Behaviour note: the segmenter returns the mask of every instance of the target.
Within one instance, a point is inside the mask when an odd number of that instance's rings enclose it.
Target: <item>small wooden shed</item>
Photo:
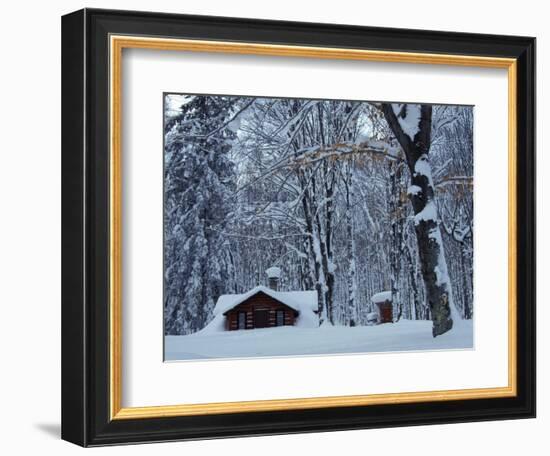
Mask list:
[[[372,296],[371,300],[376,306],[379,317],[378,322],[379,324],[386,323],[393,323],[393,315],[392,292],[390,291],[384,291],[376,294]]]

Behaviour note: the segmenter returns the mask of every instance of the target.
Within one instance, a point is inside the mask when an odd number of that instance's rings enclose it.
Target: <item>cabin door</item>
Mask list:
[[[255,311],[254,312],[254,327],[257,328],[261,328],[268,327],[269,325],[269,315],[267,310],[257,310]]]
[[[393,321],[392,314],[392,309],[390,306],[386,306],[381,308],[381,322],[384,323],[389,323]]]

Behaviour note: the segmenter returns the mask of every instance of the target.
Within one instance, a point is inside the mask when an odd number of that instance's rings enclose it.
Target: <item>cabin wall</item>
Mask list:
[[[284,311],[284,326],[292,326],[295,322],[295,311],[269,296],[263,293],[258,293],[226,313],[226,330],[238,330],[238,317],[240,312],[246,312],[245,329],[252,329],[256,328],[256,324],[254,316],[256,311],[263,311],[267,312],[267,316],[264,327],[273,327],[277,326],[276,316],[278,310]]]

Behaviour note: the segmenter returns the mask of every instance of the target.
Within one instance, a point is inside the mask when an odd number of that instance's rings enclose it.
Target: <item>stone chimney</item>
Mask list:
[[[270,288],[275,291],[279,291],[279,284],[281,273],[281,269],[278,267],[272,267],[268,269],[267,268],[266,273],[268,277],[268,282],[269,288]]]

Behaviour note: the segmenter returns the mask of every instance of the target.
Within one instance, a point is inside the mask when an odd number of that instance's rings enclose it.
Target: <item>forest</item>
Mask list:
[[[362,326],[368,324],[368,315],[375,310],[371,297],[382,291],[391,291],[394,320],[431,320],[433,337],[453,329],[453,321],[473,319],[473,106],[465,106],[211,95],[164,94],[164,329],[166,335],[187,335],[201,330],[212,320],[215,303],[221,294],[242,293],[267,282],[265,271],[274,265],[282,269],[281,290],[317,290],[319,325]]]

